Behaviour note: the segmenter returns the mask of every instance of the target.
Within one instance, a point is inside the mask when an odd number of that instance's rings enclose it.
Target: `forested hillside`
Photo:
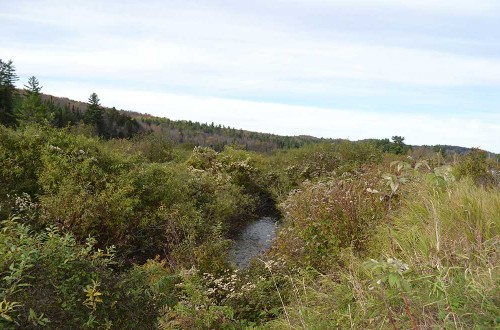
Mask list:
[[[207,146],[219,151],[223,150],[225,146],[229,145],[240,149],[263,152],[271,152],[277,149],[284,149],[297,148],[307,144],[333,140],[306,136],[282,136],[266,133],[253,132],[219,125],[182,120],[177,121],[127,110],[118,110],[114,107],[109,108],[101,105],[97,94],[91,94],[87,103],[41,93],[41,87],[36,77],[32,77],[23,90],[14,89],[14,108],[18,108],[13,116],[17,123],[47,120],[53,126],[62,128],[77,125],[81,122],[95,125],[93,133],[104,138],[129,138],[135,135],[154,132],[176,144],[184,144],[186,148],[197,146]],[[33,89],[35,89],[40,107],[36,113],[22,114],[22,105],[28,98]],[[88,109],[96,106],[100,109],[101,117],[91,122],[90,115],[85,115]],[[33,115],[37,118],[25,119]]]
[[[500,183],[498,159],[476,148],[463,155],[405,145],[403,137],[355,142],[304,137],[283,137],[218,126],[135,115],[102,107],[97,94],[92,94],[86,107],[42,96],[40,82],[32,76],[21,94],[14,88],[15,72],[12,62],[0,62],[0,328],[9,329],[386,329],[492,329],[500,327],[499,269]],[[241,228],[264,214],[279,218],[279,231],[270,250],[240,270],[227,257],[234,238]]]
[[[311,136],[282,136],[273,134],[248,131],[240,128],[233,128],[213,123],[203,123],[186,120],[172,120],[127,110],[117,110],[113,107],[111,108],[102,106],[103,113],[109,113],[107,117],[118,117],[122,120],[113,126],[124,126],[129,125],[127,117],[131,117],[135,130],[125,130],[128,134],[123,134],[119,137],[129,137],[135,134],[147,132],[154,132],[166,138],[175,144],[184,144],[186,148],[197,146],[206,146],[218,151],[223,150],[227,145],[241,149],[269,153],[279,149],[286,149],[299,148],[308,144],[327,142],[341,142],[342,139],[319,138]],[[417,149],[424,153],[432,152],[438,152],[443,155],[465,155],[472,149],[463,147],[446,145],[416,146],[405,145],[403,137],[395,136],[391,138],[362,140],[359,142],[370,142],[382,151],[400,154],[406,153],[410,148]],[[65,125],[78,123],[78,118],[83,118],[83,114],[87,108],[88,103],[71,100],[67,98],[57,97],[51,95],[41,94],[42,99],[52,107],[56,106],[65,109],[71,109],[70,112],[81,116],[71,120],[66,120]],[[489,153],[489,157],[496,157],[494,153]],[[24,94],[24,90],[19,90],[19,94]],[[137,129],[136,121],[140,125]],[[109,133],[103,137],[110,137]],[[60,124],[65,120],[59,120]]]

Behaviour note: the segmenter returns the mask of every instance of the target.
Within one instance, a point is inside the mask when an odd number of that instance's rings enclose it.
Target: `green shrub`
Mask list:
[[[479,149],[472,149],[466,156],[461,159],[459,163],[454,166],[453,173],[458,180],[464,177],[468,177],[472,179],[476,184],[485,185],[489,185],[493,183],[493,178],[492,174],[488,170],[487,157],[487,153]]]
[[[90,325],[104,324],[109,321],[103,312],[104,300],[107,300],[106,293],[102,292],[101,283],[110,282],[114,251],[110,248],[104,251],[94,249],[95,241],[89,238],[84,245],[77,244],[73,236],[59,232],[54,226],[40,233],[34,233],[26,226],[22,224],[16,218],[2,222],[0,234],[0,267],[1,279],[0,300],[16,306],[3,314],[3,320],[8,322],[6,326],[26,327],[49,324],[51,328],[83,327],[85,324]],[[92,290],[94,295],[103,296],[92,301],[86,301],[85,288]]]
[[[203,287],[202,278],[196,268],[185,271],[181,271],[181,282],[177,285],[180,301],[172,307],[166,306],[163,308],[158,320],[158,328],[163,329],[233,329],[239,328],[234,318],[234,311],[228,306],[218,305],[216,301],[212,299],[204,286]]]
[[[447,183],[444,187],[435,185],[433,181],[420,180],[403,201],[403,205],[395,213],[393,221],[393,233],[396,256],[392,258],[386,225],[381,225],[369,247],[368,256],[374,259],[367,263],[368,257],[358,256],[349,249],[343,249],[336,259],[343,267],[321,274],[311,271],[293,277],[296,286],[302,289],[292,296],[287,315],[267,324],[266,328],[283,329],[292,327],[323,328],[412,328],[412,322],[408,315],[408,309],[421,329],[439,328],[448,329],[493,329],[499,326],[500,302],[499,298],[500,277],[498,253],[500,217],[500,195],[496,189],[486,189],[476,186],[469,180]]]
[[[24,130],[20,131],[15,131],[0,125],[0,215],[7,216],[14,205],[15,195],[19,196],[24,193],[34,196],[39,190],[39,186],[37,180],[37,174],[41,169],[40,154],[41,150],[39,146],[44,144],[43,132],[34,126],[28,127]]]
[[[282,205],[282,211],[284,215],[284,226],[280,233],[277,243],[279,249],[286,255],[318,269],[328,269],[330,265],[335,264],[335,259],[341,249],[351,247],[360,253],[364,251],[368,238],[384,216],[383,205],[378,198],[365,190],[369,187],[373,187],[379,183],[368,176],[364,176],[342,179],[333,179],[323,182],[314,183],[306,182],[301,189],[291,193],[287,200]]]
[[[242,270],[232,270],[227,268],[218,274],[203,272],[195,268],[180,271],[181,280],[177,285],[179,301],[175,306],[165,306],[159,320],[160,329],[239,329],[261,325],[283,313],[284,303],[288,302],[289,282],[289,272],[283,260],[268,260],[264,263],[260,262],[250,269]]]
[[[161,163],[171,161],[174,159],[173,143],[170,139],[163,135],[156,133],[152,133],[144,135],[139,135],[133,138],[132,143],[134,147],[134,151],[138,151],[142,153],[143,157],[144,155],[148,161]]]
[[[236,228],[254,218],[259,199],[258,190],[263,190],[260,183],[256,183],[254,174],[258,171],[249,164],[249,160],[239,161],[232,154],[218,153],[209,148],[195,148],[191,157],[187,163],[191,168],[192,179],[188,182],[191,194],[198,207],[202,212],[202,216],[205,221],[222,226],[225,231]]]

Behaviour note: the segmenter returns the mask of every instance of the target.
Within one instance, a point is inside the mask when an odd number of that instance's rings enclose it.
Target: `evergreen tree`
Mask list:
[[[401,136],[392,136],[391,141],[392,139],[393,144],[391,147],[390,151],[396,154],[403,154],[407,152],[409,148],[409,147],[406,146],[404,142],[405,138]]]
[[[28,96],[33,95],[40,95],[42,87],[42,85],[41,87],[38,80],[35,76],[31,76],[28,81],[28,85],[24,85],[26,92]]]
[[[100,101],[97,94],[96,93],[92,93],[89,98],[88,101],[89,104],[85,112],[84,119],[86,123],[91,124],[97,124],[101,119],[102,121],[102,110],[100,106]]]
[[[84,117],[84,122],[87,124],[94,125],[96,129],[98,134],[101,136],[103,128],[103,116],[100,101],[96,93],[92,93],[89,98],[88,101],[89,104],[85,112]]]
[[[35,122],[40,123],[48,119],[48,109],[47,105],[42,102],[41,92],[42,86],[40,86],[38,79],[33,76],[28,79],[28,85],[24,85],[25,89],[26,96],[23,101],[19,109],[17,110],[16,115],[17,119],[22,123],[28,123]]]
[[[404,146],[404,142],[405,138],[401,136],[392,136],[391,140],[397,145]]]
[[[5,62],[0,59],[0,124],[9,125],[15,124],[14,108],[15,88],[14,82],[18,80],[12,60]]]

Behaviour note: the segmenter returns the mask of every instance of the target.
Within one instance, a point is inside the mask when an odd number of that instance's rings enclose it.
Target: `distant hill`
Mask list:
[[[172,120],[165,118],[123,109],[118,110],[114,108],[102,107],[104,111],[105,116],[109,116],[110,113],[114,113],[114,117],[121,116],[125,116],[137,123],[136,133],[156,132],[166,136],[175,143],[184,144],[187,146],[208,146],[220,151],[227,145],[231,145],[242,149],[261,152],[269,152],[278,149],[284,149],[297,148],[307,144],[334,140],[313,137],[304,135],[298,136],[284,136],[273,134],[256,132],[224,126],[219,124],[194,122],[189,120]],[[77,116],[81,117],[86,110],[88,105],[87,103],[70,99],[65,97],[59,97],[51,95],[43,94],[42,99],[47,102],[59,107],[63,107]],[[19,94],[23,94],[23,90],[19,90]]]
[[[106,137],[128,137],[135,134],[142,134],[150,132],[156,132],[167,137],[174,143],[186,145],[186,147],[203,146],[209,146],[216,150],[221,150],[228,145],[247,150],[262,152],[269,152],[279,149],[285,149],[298,148],[305,145],[323,142],[337,142],[341,139],[319,138],[305,135],[293,136],[286,136],[250,131],[239,128],[234,128],[214,123],[202,123],[189,120],[173,120],[129,110],[102,107],[108,122],[109,130],[113,131]],[[87,108],[88,104],[84,102],[73,100],[68,98],[42,94],[43,100],[49,103],[67,110],[81,117]],[[423,148],[435,152],[439,152],[444,155],[467,154],[472,149],[459,146],[445,145],[425,145],[421,146],[404,146],[408,148]],[[358,142],[371,142],[383,151],[390,152],[394,144],[388,139],[365,139]],[[490,157],[499,157],[499,155],[488,152]],[[24,90],[18,90],[19,94],[23,94]]]

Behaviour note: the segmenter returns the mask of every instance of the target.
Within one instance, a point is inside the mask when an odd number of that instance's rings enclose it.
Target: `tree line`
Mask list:
[[[93,133],[104,138],[129,138],[142,131],[141,126],[138,121],[125,114],[120,112],[114,108],[108,109],[101,106],[98,95],[94,92],[89,96],[87,108],[81,109],[69,103],[62,104],[51,97],[44,100],[42,92],[43,87],[35,76],[30,77],[23,90],[18,90],[15,85],[19,78],[12,60],[4,61],[0,58],[0,124],[7,126],[22,126],[35,123],[48,125],[59,128],[83,124],[90,127]]]

